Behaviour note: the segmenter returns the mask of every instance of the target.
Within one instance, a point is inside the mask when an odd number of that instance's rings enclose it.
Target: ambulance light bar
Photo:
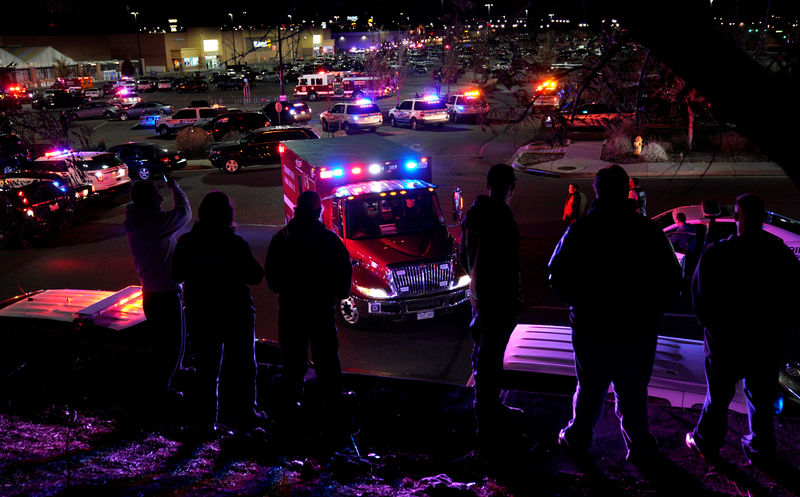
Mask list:
[[[362,174],[366,170],[370,175],[375,176],[379,175],[384,172],[392,172],[398,168],[398,164],[393,162],[387,162],[383,164],[377,163],[372,163],[365,168],[363,164],[355,164],[351,166],[346,166],[330,168],[320,168],[319,173],[319,178],[322,179],[340,178],[346,175],[351,176],[357,176]],[[418,160],[408,160],[403,163],[404,168],[411,171],[414,170],[424,169],[428,167],[429,161],[429,157],[423,157]]]

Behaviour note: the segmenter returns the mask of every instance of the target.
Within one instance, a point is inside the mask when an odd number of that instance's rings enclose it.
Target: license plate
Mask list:
[[[434,317],[434,312],[435,311],[432,310],[428,311],[422,311],[417,313],[417,320],[429,319]]]

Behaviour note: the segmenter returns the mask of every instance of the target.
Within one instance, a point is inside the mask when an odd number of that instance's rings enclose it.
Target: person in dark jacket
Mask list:
[[[670,243],[658,225],[637,213],[627,196],[628,175],[618,164],[599,170],[594,180],[596,198],[587,216],[570,225],[557,245],[549,263],[550,285],[560,299],[569,305],[577,382],[577,386],[573,399],[573,417],[559,435],[558,443],[574,456],[583,456],[592,443],[594,426],[600,416],[609,386],[613,382],[616,398],[616,406],[629,459],[634,461],[656,455],[656,443],[649,431],[647,412],[647,389],[654,361],[657,337],[657,325],[666,308],[678,294],[681,278],[681,270]],[[637,268],[636,284],[632,284],[627,276],[631,268]]]
[[[249,244],[234,232],[234,210],[227,195],[219,191],[212,191],[205,196],[200,205],[198,220],[189,232],[179,238],[173,257],[173,277],[184,284],[184,295],[191,342],[195,352],[198,383],[196,421],[207,429],[213,427],[215,423],[237,431],[247,432],[255,428],[263,415],[257,409],[255,342],[254,320],[255,310],[248,285],[256,285],[262,281],[263,269],[252,254]]]
[[[800,278],[800,263],[783,241],[762,229],[766,214],[763,199],[750,193],[737,197],[734,214],[738,233],[708,246],[701,256],[692,281],[693,306],[698,319],[704,329],[705,368],[708,388],[700,418],[694,430],[686,435],[686,445],[712,461],[717,459],[727,431],[727,411],[739,380],[743,379],[747,399],[750,432],[742,437],[742,447],[749,462],[760,463],[774,460],[776,444],[773,417],[778,390],[778,377],[785,334],[792,323],[798,299],[797,282]]]
[[[274,235],[268,248],[265,265],[267,283],[272,291],[279,295],[279,343],[283,353],[282,381],[284,389],[283,407],[289,414],[302,405],[309,346],[323,399],[328,409],[328,419],[332,421],[340,416],[341,386],[341,371],[335,315],[339,301],[349,297],[352,273],[349,254],[342,241],[319,220],[322,209],[320,197],[316,192],[306,191],[299,195],[293,218]]]
[[[513,169],[506,164],[496,164],[490,169],[487,176],[488,195],[479,195],[467,212],[461,227],[462,231],[459,255],[461,265],[471,278],[470,293],[473,317],[469,328],[473,341],[472,366],[475,389],[474,406],[479,447],[490,454],[503,440],[497,435],[512,417],[522,415],[521,410],[506,406],[501,399],[500,377],[505,348],[516,324],[516,317],[522,309],[522,297],[519,249],[520,235],[509,204],[516,181]]]
[[[171,210],[165,211],[161,209],[162,197],[156,184],[151,181],[136,181],[131,188],[132,203],[126,207],[124,226],[130,249],[143,291],[143,308],[148,324],[152,353],[146,389],[152,388],[147,394],[158,398],[160,394],[170,391],[173,378],[182,365],[186,336],[183,305],[179,283],[172,277],[171,270],[173,253],[176,242],[176,233],[183,229],[191,219],[191,210],[187,197],[172,177],[167,177],[167,187],[171,190],[174,205]]]

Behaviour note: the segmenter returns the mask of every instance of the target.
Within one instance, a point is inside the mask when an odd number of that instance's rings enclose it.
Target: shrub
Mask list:
[[[633,153],[632,138],[621,133],[613,133],[607,140],[603,148],[603,156],[604,160],[611,161],[623,157],[632,155]]]
[[[201,128],[189,127],[178,132],[175,141],[175,148],[183,152],[187,159],[199,159],[206,158],[211,145],[214,139]]]
[[[748,151],[749,147],[749,143],[747,139],[735,132],[729,131],[720,135],[719,140],[719,148],[721,152],[728,153],[744,153]]]
[[[668,160],[667,152],[664,145],[660,142],[653,141],[651,142],[646,142],[643,147],[641,155],[642,160],[646,162],[663,162]]]

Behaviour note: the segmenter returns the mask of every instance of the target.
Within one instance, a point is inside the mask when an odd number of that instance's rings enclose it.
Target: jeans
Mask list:
[[[279,342],[284,358],[282,377],[284,392],[284,402],[290,406],[303,401],[304,377],[308,368],[308,352],[310,348],[316,375],[324,401],[329,409],[339,409],[342,390],[342,378],[337,331],[333,310],[318,313],[307,311],[303,313],[281,311],[279,315]]]
[[[479,440],[489,442],[497,431],[502,428],[503,421],[500,417],[503,411],[503,406],[501,398],[501,377],[503,369],[503,359],[506,346],[516,324],[516,315],[512,312],[494,312],[483,310],[476,310],[473,306],[473,318],[470,325],[470,332],[473,339],[472,366],[473,377],[475,385],[474,409]]]
[[[187,308],[193,348],[195,352],[198,383],[198,391],[196,405],[196,417],[201,423],[208,424],[219,422],[235,428],[249,429],[256,419],[257,403],[257,369],[255,353],[254,309],[250,308],[235,310],[229,308],[224,312],[208,313]]]
[[[575,356],[577,386],[573,398],[573,415],[564,431],[570,445],[581,450],[588,449],[592,441],[594,428],[601,415],[605,399],[610,385],[614,387],[616,405],[615,412],[620,421],[623,438],[629,453],[645,452],[655,449],[655,440],[649,432],[647,408],[647,389],[654,361],[657,339],[656,333],[637,343],[609,343],[600,339],[588,338],[573,330],[572,339]],[[597,330],[585,330],[591,333],[601,333]]]
[[[694,431],[694,436],[702,441],[709,451],[717,452],[723,444],[728,427],[728,407],[734,396],[738,381],[744,378],[744,390],[748,407],[749,433],[742,437],[742,444],[749,452],[774,453],[776,445],[773,416],[778,384],[778,363],[767,359],[749,358],[749,362],[715,360],[713,352],[706,356],[705,365],[707,384],[707,391],[700,417]]]
[[[166,391],[170,386],[175,374],[182,366],[183,357],[185,352],[186,330],[182,299],[179,291],[173,292],[143,292],[143,310],[148,323],[149,337],[152,352],[147,369],[148,383],[158,391]]]

